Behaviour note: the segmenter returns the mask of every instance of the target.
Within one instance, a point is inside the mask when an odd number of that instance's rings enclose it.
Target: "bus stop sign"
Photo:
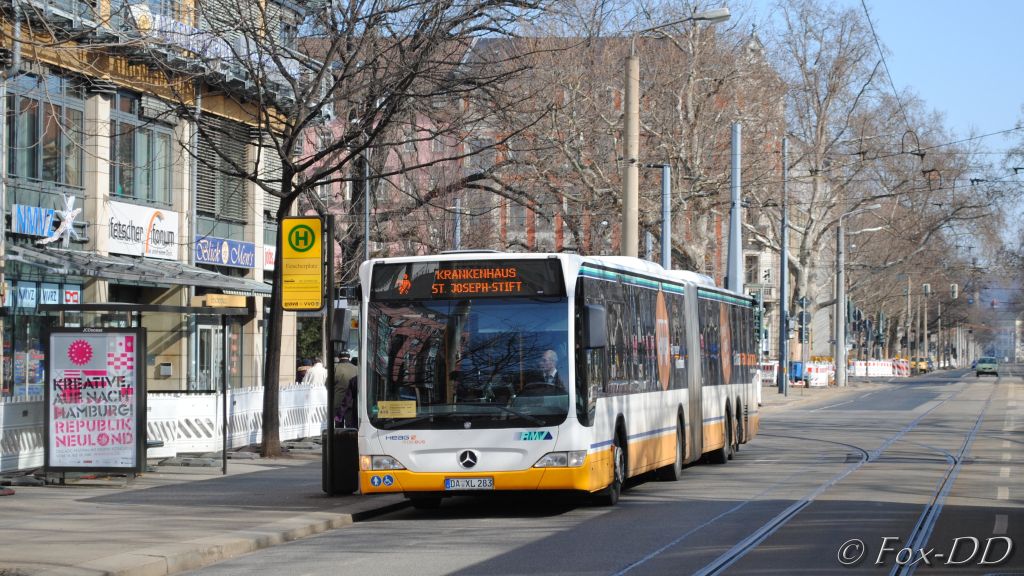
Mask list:
[[[323,223],[319,217],[290,217],[282,219],[281,228],[282,270],[282,309],[292,311],[305,311],[320,310],[324,303],[324,286]]]

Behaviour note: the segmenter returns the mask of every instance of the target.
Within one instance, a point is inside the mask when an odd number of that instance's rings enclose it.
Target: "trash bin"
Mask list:
[[[791,361],[790,364],[789,376],[791,380],[805,380],[804,367],[804,363],[797,361]]]
[[[327,430],[323,431],[321,437],[322,447],[322,490],[328,494],[350,494],[358,491],[358,459],[357,428],[336,428],[334,431],[333,454],[328,458]],[[328,465],[333,465],[333,485],[331,487],[328,472]]]

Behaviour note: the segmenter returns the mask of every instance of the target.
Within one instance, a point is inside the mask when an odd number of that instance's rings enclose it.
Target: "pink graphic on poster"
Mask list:
[[[68,357],[71,362],[76,365],[82,365],[87,364],[93,355],[93,351],[92,347],[87,341],[81,340],[77,340],[68,347]]]
[[[137,468],[139,459],[140,410],[137,372],[138,332],[86,331],[54,331],[50,338],[51,361],[49,374],[47,466],[54,468],[87,469],[110,468]]]

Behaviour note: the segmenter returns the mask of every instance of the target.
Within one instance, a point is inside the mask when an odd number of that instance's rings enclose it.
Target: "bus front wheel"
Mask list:
[[[598,498],[598,502],[603,505],[612,506],[616,504],[619,500],[625,479],[626,469],[626,456],[621,436],[617,434],[613,441],[612,453],[613,457],[613,477],[609,486],[602,492]]]

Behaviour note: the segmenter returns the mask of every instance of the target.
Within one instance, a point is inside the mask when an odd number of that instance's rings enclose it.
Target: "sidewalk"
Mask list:
[[[329,497],[322,492],[319,450],[277,459],[228,460],[228,475],[221,475],[221,460],[196,459],[184,462],[208,466],[158,466],[136,478],[100,476],[95,479],[82,479],[62,485],[12,486],[13,495],[0,496],[0,576],[91,575],[159,576],[194,569],[263,548],[339,527],[407,505],[401,495],[362,496],[356,495]]]
[[[761,408],[767,408],[800,403],[827,398],[832,399],[837,396],[849,393],[856,393],[874,389],[898,379],[890,377],[849,377],[845,388],[838,388],[834,386],[811,387],[790,385],[787,396],[779,393],[776,386],[762,386]]]
[[[0,487],[0,576],[62,575],[67,576],[161,576],[194,569],[260,549],[336,528],[408,505],[402,495],[348,496],[327,497],[322,491],[319,445],[307,445],[279,459],[229,459],[226,475],[222,475],[220,458],[170,459],[134,479],[120,476],[70,480],[64,485],[14,485],[10,488]],[[829,398],[876,387],[880,379],[871,382],[852,379],[848,388],[790,388],[788,397],[767,386],[763,389],[763,408],[770,410],[811,400]],[[15,494],[3,496],[5,489]]]

